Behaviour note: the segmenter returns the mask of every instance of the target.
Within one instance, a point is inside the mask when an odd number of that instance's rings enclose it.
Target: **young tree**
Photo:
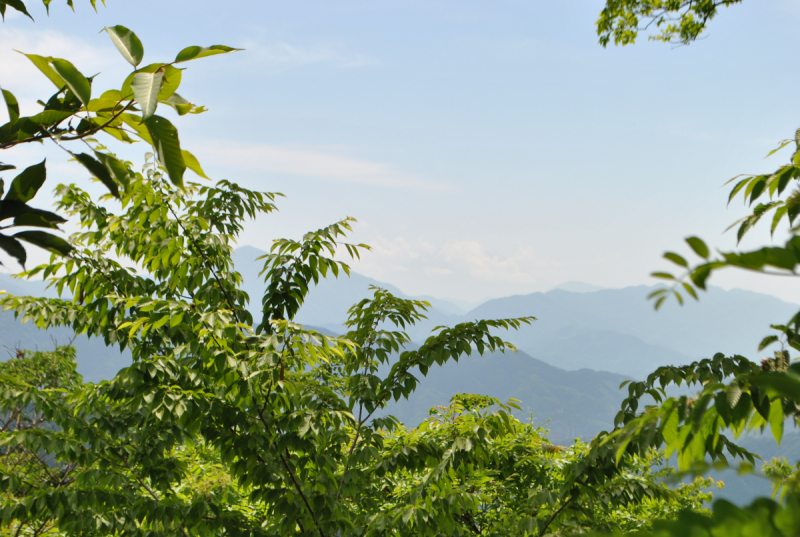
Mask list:
[[[181,147],[177,129],[169,120],[155,113],[159,104],[171,107],[180,115],[203,113],[206,109],[190,102],[177,93],[182,77],[182,63],[197,59],[239,50],[218,44],[209,47],[191,46],[180,51],[173,60],[140,66],[144,57],[144,46],[135,34],[123,26],[103,28],[126,61],[134,68],[118,89],[110,89],[99,94],[93,88],[95,77],[86,77],[68,60],[31,54],[24,54],[57,88],[57,92],[45,100],[37,101],[44,109],[30,116],[22,116],[16,97],[7,89],[1,89],[9,119],[8,123],[0,126],[0,150],[34,142],[54,144],[67,153],[117,198],[127,189],[131,174],[127,166],[94,136],[104,133],[124,143],[143,141],[153,147],[157,158],[174,184],[181,185],[187,167],[203,178],[204,173],[195,156]],[[25,268],[27,253],[20,240],[65,256],[71,252],[71,246],[63,238],[41,229],[57,229],[65,220],[56,214],[27,205],[47,179],[46,161],[26,167],[14,178],[0,203],[0,221],[14,220],[0,228],[0,248],[13,257]],[[8,5],[28,15],[22,0],[0,0],[0,14]],[[0,172],[16,169],[14,165],[0,162]],[[19,227],[28,229],[8,235],[6,230]],[[89,148],[89,152],[70,149],[76,145]],[[0,198],[4,192],[4,182],[0,177]]]
[[[772,357],[758,361],[739,356],[727,357],[721,354],[683,367],[661,367],[643,382],[630,383],[627,413],[633,417],[643,394],[651,394],[659,404],[649,407],[607,438],[609,442],[618,442],[617,451],[621,456],[628,442],[640,442],[647,437],[655,448],[665,444],[667,454],[677,453],[681,470],[700,471],[708,467],[708,458],[721,468],[728,465],[726,455],[743,456],[749,461],[741,466],[747,472],[756,461],[727,438],[729,432],[737,437],[744,432],[770,430],[780,444],[786,420],[797,421],[800,416],[800,365],[792,362],[791,349],[800,350],[800,311],[790,320],[780,319],[771,327],[777,332],[762,339],[758,352],[777,345]],[[789,162],[766,174],[733,178],[728,202],[740,197],[752,211],[733,224],[739,241],[762,220],[768,221],[771,235],[784,234],[785,242],[747,251],[713,251],[698,237],[688,237],[685,242],[700,261],[692,263],[679,253],[667,252],[664,257],[678,267],[679,274],[658,272],[653,275],[672,284],[651,294],[656,308],[672,296],[682,304],[686,295],[698,299],[714,272],[727,268],[786,278],[788,284],[800,268],[800,228],[796,223],[800,214],[800,134],[800,130],[793,139],[785,140],[770,155],[793,144],[795,150]],[[676,521],[659,525],[653,535],[796,535],[800,533],[799,497],[800,465],[790,465],[784,460],[775,460],[764,464],[763,470],[776,481],[776,495],[780,492],[780,502],[762,497],[743,510],[723,501],[715,503],[713,517],[683,516]],[[617,44],[632,42],[635,37],[636,13],[651,16],[657,24],[665,20],[653,7],[672,12],[684,7],[680,28],[668,26],[662,38],[677,38],[686,43],[695,38],[719,7],[735,2],[618,2],[609,0],[598,24],[602,44],[606,44],[613,29]],[[694,397],[665,398],[663,388],[670,384],[683,384],[700,390]],[[629,19],[620,18],[612,25],[609,13],[626,15]],[[695,16],[701,12],[705,15],[698,20]]]

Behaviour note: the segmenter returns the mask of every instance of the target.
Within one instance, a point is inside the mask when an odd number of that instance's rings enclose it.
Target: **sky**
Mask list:
[[[765,155],[781,140],[793,136],[800,120],[800,70],[796,69],[800,4],[791,0],[750,1],[721,11],[702,40],[683,48],[640,40],[635,46],[603,48],[598,44],[594,24],[604,3],[600,0],[479,2],[475,1],[241,1],[222,4],[203,0],[109,0],[94,13],[87,0],[75,0],[75,14],[60,0],[52,2],[50,16],[31,0],[34,21],[12,14],[0,27],[0,84],[16,94],[26,114],[36,113],[35,99],[52,94],[48,81],[14,49],[69,59],[85,74],[99,73],[95,88],[118,87],[130,69],[101,29],[119,23],[135,31],[145,45],[145,63],[171,60],[184,46],[223,44],[246,50],[189,63],[179,93],[210,112],[181,118],[159,108],[179,128],[183,147],[195,153],[212,179],[230,179],[252,189],[284,193],[279,212],[249,222],[238,243],[268,250],[273,239],[299,236],[350,215],[358,220],[350,240],[373,248],[351,267],[359,273],[396,285],[407,293],[476,302],[487,298],[543,291],[570,280],[611,288],[656,283],[649,273],[670,267],[660,256],[667,250],[689,253],[682,239],[696,234],[718,249],[733,248],[736,238],[723,230],[747,211],[737,202],[726,208],[728,189],[722,185],[735,174],[773,171],[790,156],[786,151],[764,161]],[[82,171],[53,148],[36,146],[6,152],[1,160],[27,167],[47,155],[51,181],[87,182]],[[755,290],[800,303],[800,287],[795,280],[732,272],[714,275],[711,284]],[[762,231],[745,240],[742,247],[757,247],[770,240]],[[140,161],[146,147],[112,148]],[[39,207],[53,202],[43,194]]]

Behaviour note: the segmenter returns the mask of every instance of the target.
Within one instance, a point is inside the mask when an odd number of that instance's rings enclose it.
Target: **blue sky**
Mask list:
[[[76,0],[76,14],[56,0],[49,18],[35,5],[35,23],[15,15],[0,27],[0,84],[16,93],[32,113],[32,100],[50,92],[47,82],[11,48],[64,57],[87,73],[101,72],[96,87],[118,86],[127,71],[101,27],[120,23],[136,31],[145,45],[145,63],[171,59],[183,46],[219,43],[247,49],[236,54],[194,61],[184,75],[180,94],[211,109],[207,114],[176,119],[184,146],[196,153],[212,178],[229,178],[252,188],[285,193],[280,213],[250,223],[240,243],[267,249],[273,238],[298,235],[349,215],[360,220],[351,239],[375,247],[353,269],[412,293],[467,300],[545,290],[570,279],[613,288],[653,282],[648,273],[666,266],[660,257],[665,249],[681,249],[682,238],[695,233],[720,248],[732,247],[734,236],[721,232],[745,210],[736,204],[725,210],[727,190],[720,185],[738,173],[769,171],[789,155],[762,159],[779,140],[792,136],[800,121],[799,71],[795,69],[800,5],[789,0],[749,1],[722,12],[712,24],[707,38],[685,48],[642,41],[633,47],[603,49],[598,45],[593,24],[604,2],[584,0],[565,2],[526,1],[241,2],[110,0],[94,14],[86,0]],[[717,285],[757,290],[800,302],[797,284],[733,273],[713,278]],[[50,149],[51,174],[73,182],[83,176]],[[25,148],[12,155],[19,165],[33,163],[41,148]],[[743,246],[757,246],[769,237],[757,234]]]

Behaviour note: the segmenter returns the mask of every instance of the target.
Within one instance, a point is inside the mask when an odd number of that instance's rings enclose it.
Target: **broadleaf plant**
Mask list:
[[[104,134],[124,143],[144,142],[150,146],[174,184],[181,187],[187,167],[206,179],[200,164],[192,154],[181,146],[177,129],[169,119],[155,114],[159,104],[166,104],[180,115],[204,113],[205,108],[194,104],[177,94],[182,78],[182,70],[172,64],[239,50],[228,46],[189,47],[182,50],[174,62],[153,63],[140,68],[144,53],[143,45],[134,32],[122,26],[103,28],[123,58],[135,68],[118,89],[97,91],[95,78],[88,78],[72,63],[66,59],[30,54],[24,54],[58,89],[51,97],[38,101],[44,109],[32,115],[23,115],[10,88],[1,90],[10,121],[0,127],[0,150],[34,142],[53,143],[82,165],[117,198],[125,191],[134,172],[130,163],[118,158],[97,137]],[[40,231],[24,231],[13,236],[2,234],[0,248],[24,265],[27,255],[19,239],[67,256],[70,250],[65,239]],[[28,202],[42,185],[46,175],[45,162],[27,168],[11,182],[6,199]],[[6,228],[32,226],[56,228],[53,218],[43,220],[34,215],[35,209],[29,208],[28,216],[17,218],[20,207],[5,203],[0,209],[0,220],[15,218],[13,223],[0,228],[0,233]],[[0,2],[0,8],[7,5],[26,13],[23,2]],[[70,149],[75,142],[89,145],[90,153]],[[0,172],[14,169],[14,164],[2,164]]]

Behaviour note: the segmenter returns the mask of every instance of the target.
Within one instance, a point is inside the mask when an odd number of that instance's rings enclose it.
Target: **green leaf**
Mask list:
[[[102,163],[86,153],[80,153],[75,155],[75,158],[88,170],[107,187],[114,197],[119,198],[119,190],[117,184],[106,167]]]
[[[131,86],[134,97],[141,107],[143,119],[146,119],[154,114],[158,103],[158,95],[162,87],[164,75],[164,71],[160,70],[153,73],[146,73],[140,72],[135,74]]]
[[[13,169],[17,168],[13,165],[7,164],[0,162],[0,171],[5,171]],[[1,192],[0,195],[2,195]]]
[[[761,342],[758,347],[759,352],[763,350],[770,345],[774,343],[779,341],[779,340],[778,336],[774,335],[770,335],[770,336],[765,337]]]
[[[45,57],[33,54],[28,54],[17,51],[26,56],[59,90],[63,89],[66,84],[62,77],[54,70],[50,63],[53,58],[49,57]]]
[[[683,286],[687,293],[691,296],[696,300],[699,300],[696,292],[692,286],[689,283],[683,282]]]
[[[139,65],[143,58],[143,46],[136,34],[125,27],[120,25],[102,28],[106,31],[112,41],[124,58],[135,67]]]
[[[23,202],[16,200],[6,200],[0,200],[0,221],[6,220],[12,218],[16,218],[28,214],[34,214],[39,216],[52,223],[57,224],[66,222],[66,220],[56,214],[51,212],[33,208]]]
[[[201,167],[198,161],[195,156],[186,150],[182,150],[183,159],[186,165],[189,169],[193,171],[199,176],[206,179],[209,179]]]
[[[19,106],[17,101],[14,95],[10,92],[6,90],[1,90],[6,104],[7,111],[9,116],[9,122],[12,126],[19,118]]]
[[[769,418],[770,428],[777,443],[779,446],[783,435],[784,425],[784,414],[781,397],[777,397],[770,405]]]
[[[158,100],[162,102],[166,101],[172,96],[179,86],[182,78],[182,70],[174,67],[172,65],[160,63],[154,63],[141,68],[128,76],[124,82],[120,93],[121,97],[126,99],[133,97],[132,85],[135,76],[142,73],[155,73],[161,71],[163,74],[163,82],[160,90],[158,94]]]
[[[664,254],[664,258],[669,260],[676,264],[684,267],[688,267],[687,261],[681,256],[675,253],[668,252]]]
[[[207,47],[193,46],[185,48],[176,55],[175,63],[184,62],[209,56],[243,50],[221,45],[212,45],[214,46]]]
[[[95,155],[98,159],[108,170],[114,179],[124,186],[127,190],[129,183],[129,172],[125,165],[119,160],[109,154],[95,151]]]
[[[0,234],[0,248],[16,259],[23,268],[24,268],[26,260],[26,253],[24,247],[15,239],[2,234]]]
[[[675,280],[675,278],[672,274],[661,272],[655,272],[651,274],[652,277],[669,280]]]
[[[160,162],[166,169],[172,183],[179,187],[183,187],[183,177],[186,167],[180,145],[177,129],[166,119],[157,115],[153,115],[145,120],[144,122],[153,142],[156,153]]]
[[[90,81],[69,62],[64,59],[52,59],[50,63],[54,70],[65,82],[67,86],[78,98],[84,105],[88,105],[91,98],[91,86]]]
[[[190,113],[193,114],[198,114],[206,111],[205,106],[196,106],[192,103],[174,92],[170,97],[162,102],[174,108],[179,115],[182,116]]]
[[[0,7],[2,7],[2,11],[3,19],[4,21],[5,9],[5,5],[7,5],[22,13],[28,17],[33,21],[33,17],[27,12],[24,2],[21,0],[3,0],[0,3]]]
[[[696,237],[690,237],[685,239],[687,243],[697,255],[705,259],[709,258],[709,250],[705,243],[700,239]]]
[[[28,120],[38,125],[49,127],[56,125],[67,118],[73,115],[73,112],[69,111],[53,110],[45,110],[28,118]]]
[[[40,163],[27,168],[14,178],[4,199],[7,200],[15,200],[25,203],[34,197],[46,179],[45,159]]]
[[[56,229],[58,228],[57,224],[53,222],[49,219],[39,214],[32,212],[28,213],[25,213],[19,216],[14,219],[14,227],[40,227],[52,229]]]
[[[69,254],[73,248],[67,241],[59,237],[43,231],[24,231],[15,234],[13,237],[24,241],[50,251],[64,256]]]

